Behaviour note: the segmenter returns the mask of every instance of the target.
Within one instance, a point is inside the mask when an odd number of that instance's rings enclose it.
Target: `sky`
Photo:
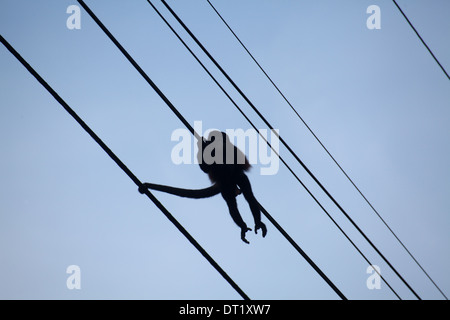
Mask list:
[[[450,293],[450,207],[449,130],[450,82],[391,1],[361,0],[321,1],[215,0],[211,1],[302,116],[404,244],[448,297]],[[0,255],[0,299],[240,299],[239,295],[217,272],[147,197],[140,194],[134,184],[10,53],[0,45]],[[177,142],[170,139],[174,131],[185,127],[86,13],[81,9],[81,29],[69,29],[67,7],[77,4],[76,0],[0,1],[0,33],[104,141],[141,181],[187,188],[204,188],[211,182],[196,164],[175,164],[170,156]],[[169,4],[338,202],[423,299],[444,298],[362,198],[233,37],[205,0],[168,0]],[[340,299],[337,295],[266,219],[267,237],[248,232],[249,246],[240,240],[240,231],[231,219],[221,196],[197,201],[153,192],[162,203],[251,299]],[[87,0],[87,4],[190,123],[201,120],[203,129],[247,129],[251,127],[145,1]],[[368,289],[368,264],[282,164],[274,175],[260,175],[262,164],[256,163],[248,174],[256,198],[332,281],[350,299],[397,299],[383,281],[379,288]],[[397,0],[399,4],[444,67],[450,71],[450,43],[448,38],[450,2],[445,0]],[[416,298],[325,195],[283,146],[280,154],[331,215],[403,299]],[[268,128],[173,19],[160,1],[153,1],[259,129]],[[367,29],[368,6],[379,5],[381,29]],[[237,200],[243,218],[252,229],[254,220],[242,195]],[[80,288],[70,288],[71,278],[71,266],[78,266]]]

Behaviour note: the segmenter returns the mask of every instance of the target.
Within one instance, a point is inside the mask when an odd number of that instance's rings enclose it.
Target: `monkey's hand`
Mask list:
[[[143,194],[146,192],[144,191],[148,189],[147,184],[148,183],[144,183],[139,187],[138,191],[142,194]]]
[[[251,231],[252,229],[246,227],[248,226],[246,226],[242,228],[241,229],[241,240],[246,243],[249,244],[249,242],[245,237],[245,235],[247,231]]]
[[[265,225],[265,224],[260,221],[261,222],[256,223],[255,228],[255,234],[257,234],[257,230],[260,229],[262,230],[262,236],[265,237],[267,233],[267,229]]]

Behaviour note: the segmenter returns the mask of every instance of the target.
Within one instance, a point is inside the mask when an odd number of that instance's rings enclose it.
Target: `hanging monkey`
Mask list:
[[[138,190],[143,194],[146,188],[164,192],[178,196],[197,199],[211,197],[221,193],[228,206],[230,214],[233,220],[241,229],[241,238],[245,243],[249,243],[245,237],[246,232],[251,230],[242,219],[237,206],[236,198],[241,192],[249,205],[255,222],[255,234],[260,228],[262,231],[262,236],[265,237],[267,233],[267,229],[264,223],[261,222],[261,216],[260,205],[253,194],[250,182],[245,172],[249,170],[251,166],[243,153],[231,143],[226,133],[217,131],[212,131],[205,142],[202,138],[198,142],[198,152],[197,157],[200,167],[203,172],[207,173],[213,185],[207,188],[197,190],[177,188],[167,186],[148,183],[144,183]]]

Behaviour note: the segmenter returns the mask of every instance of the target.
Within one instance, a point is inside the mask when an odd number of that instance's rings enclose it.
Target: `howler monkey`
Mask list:
[[[260,228],[262,231],[262,236],[265,237],[267,233],[267,229],[264,223],[261,222],[261,213],[259,204],[252,191],[250,181],[244,172],[249,170],[251,166],[243,153],[231,143],[226,133],[217,131],[212,131],[206,141],[202,139],[198,141],[198,153],[197,157],[201,170],[206,173],[214,184],[210,187],[202,189],[196,190],[177,188],[167,186],[148,183],[143,183],[139,190],[142,194],[146,188],[173,194],[178,196],[197,199],[211,197],[221,193],[228,206],[230,214],[233,220],[241,229],[241,238],[245,243],[249,243],[245,237],[246,232],[251,230],[246,224],[242,218],[237,207],[236,196],[242,193],[249,205],[255,222],[255,234]]]

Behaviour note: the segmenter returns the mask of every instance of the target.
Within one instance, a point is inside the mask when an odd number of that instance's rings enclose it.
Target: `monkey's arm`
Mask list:
[[[201,189],[186,189],[167,186],[149,183],[143,183],[139,190],[140,193],[144,193],[146,189],[150,189],[159,191],[175,195],[182,197],[197,199],[206,198],[214,196],[220,193],[219,185],[215,184],[207,188]]]

